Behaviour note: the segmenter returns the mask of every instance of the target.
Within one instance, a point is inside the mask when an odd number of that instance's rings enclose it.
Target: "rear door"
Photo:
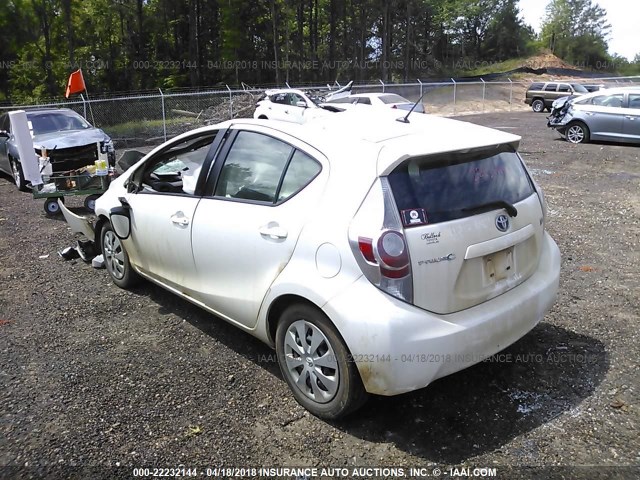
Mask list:
[[[593,139],[599,139],[603,140],[612,139],[616,140],[623,136],[623,121],[628,109],[624,108],[624,94],[608,94],[599,95],[587,100],[587,102],[576,102],[581,105],[580,110],[584,111],[584,119],[590,131],[590,134]]]
[[[405,226],[405,235],[411,260],[415,305],[430,311],[445,314],[468,308],[500,295],[525,281],[537,268],[543,235],[543,214],[540,200],[520,158],[510,147],[504,146],[467,152],[410,158],[398,166],[388,177],[399,212]]]
[[[255,325],[262,300],[275,278],[288,263],[304,224],[319,199],[328,175],[328,166],[324,157],[307,145],[290,138],[275,137],[270,129],[254,127],[250,130],[237,130],[227,139],[225,150],[216,161],[207,186],[207,193],[198,206],[193,220],[192,243],[196,269],[197,298],[224,317],[249,327]]]

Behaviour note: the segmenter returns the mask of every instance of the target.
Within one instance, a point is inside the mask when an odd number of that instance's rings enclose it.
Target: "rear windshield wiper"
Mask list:
[[[516,207],[512,204],[506,201],[502,200],[497,200],[480,205],[471,207],[463,208],[462,211],[465,212],[473,212],[488,211],[492,210],[496,208],[504,208],[511,217],[516,217],[518,213]]]

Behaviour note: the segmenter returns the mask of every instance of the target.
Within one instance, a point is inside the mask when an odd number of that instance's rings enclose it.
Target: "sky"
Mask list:
[[[640,16],[640,0],[598,0],[593,2],[598,4],[607,11],[607,18],[612,27],[608,40],[610,54],[617,53],[631,61],[637,53],[640,53],[640,25],[637,20]],[[539,34],[546,6],[549,2],[545,0],[519,0],[519,6],[521,15],[525,22],[533,27]]]

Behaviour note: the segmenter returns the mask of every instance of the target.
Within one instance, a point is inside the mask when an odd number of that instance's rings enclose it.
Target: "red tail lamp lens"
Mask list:
[[[377,263],[374,256],[373,251],[372,239],[364,237],[358,237],[358,242],[359,248],[365,260],[371,263]]]

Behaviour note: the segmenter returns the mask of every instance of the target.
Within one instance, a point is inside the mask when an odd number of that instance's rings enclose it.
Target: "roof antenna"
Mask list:
[[[409,115],[413,112],[417,105],[422,102],[422,100],[426,94],[427,92],[426,90],[421,96],[418,101],[414,104],[405,117],[400,117],[395,120],[402,123],[410,123],[408,119]]]

